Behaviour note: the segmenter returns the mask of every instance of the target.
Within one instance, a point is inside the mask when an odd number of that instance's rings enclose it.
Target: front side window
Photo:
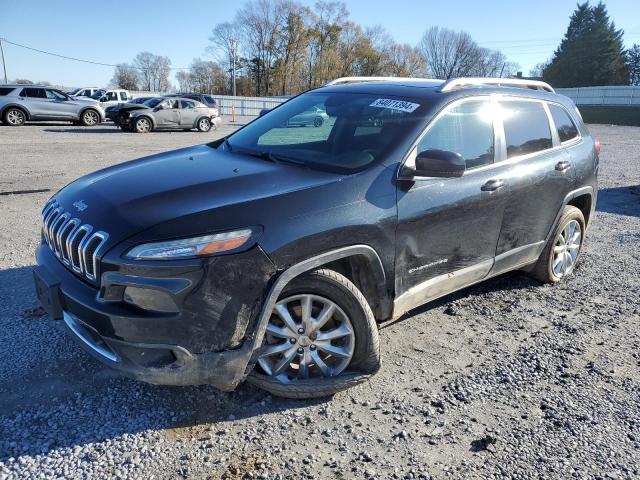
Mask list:
[[[471,169],[490,164],[494,162],[494,142],[493,109],[489,98],[465,101],[447,109],[430,127],[418,146],[418,152],[430,149],[450,151],[460,154],[465,160],[466,168]]]
[[[507,150],[507,158],[511,158],[541,151],[552,148],[553,144],[548,118],[542,103],[537,101],[526,101],[510,100],[501,102],[501,106]]]
[[[128,100],[128,96],[126,92],[120,92],[121,101],[122,100],[126,100],[124,101]]]
[[[58,100],[58,101],[67,99],[66,98],[66,97],[59,92],[58,92],[54,90],[46,90],[46,95],[48,99],[53,100]]]
[[[160,106],[164,109],[177,109],[180,101],[171,99],[167,99],[162,102]]]
[[[219,148],[228,151],[263,157],[271,160],[302,164],[311,168],[346,173],[360,170],[382,158],[410,135],[414,134],[425,121],[431,105],[423,98],[400,97],[365,93],[338,93],[317,91],[304,94],[294,98],[255,120],[229,137]]]
[[[559,105],[553,104],[548,104],[559,138],[561,142],[566,142],[578,137],[578,130],[575,124],[565,109]]]

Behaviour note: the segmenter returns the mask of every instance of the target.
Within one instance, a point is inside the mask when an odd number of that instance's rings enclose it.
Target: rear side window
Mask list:
[[[490,164],[494,161],[494,136],[492,108],[489,99],[466,101],[449,108],[430,128],[420,142],[418,148],[418,152],[430,149],[450,151],[460,154],[465,160],[467,170]]]
[[[558,105],[552,104],[548,104],[551,114],[561,142],[565,142],[578,137],[578,130],[575,124],[565,109]]]
[[[21,93],[20,96],[22,96],[32,98],[47,98],[47,96],[45,90],[41,88],[24,88]]]
[[[0,87],[0,96],[5,96],[9,94],[10,92],[14,90],[14,88],[4,87]]]
[[[192,109],[196,108],[196,103],[192,101],[190,101],[182,100],[182,108],[185,109]]]
[[[552,148],[553,144],[548,118],[542,103],[535,101],[501,101],[506,144],[507,148],[507,158],[529,154]]]

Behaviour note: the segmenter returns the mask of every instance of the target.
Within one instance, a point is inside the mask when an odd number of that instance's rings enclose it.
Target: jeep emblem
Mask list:
[[[85,210],[88,206],[83,200],[80,200],[74,203],[73,204],[73,205],[77,210],[81,212]]]

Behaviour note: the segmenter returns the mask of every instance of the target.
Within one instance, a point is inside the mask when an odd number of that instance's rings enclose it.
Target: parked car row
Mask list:
[[[66,93],[54,88],[35,85],[7,84],[0,86],[0,120],[8,126],[21,126],[27,121],[47,121],[56,120],[69,121],[87,126],[94,126],[108,119],[126,131],[145,133],[158,129],[179,129],[186,130],[197,129],[203,132],[219,127],[221,122],[219,105],[212,96],[200,94],[174,94],[158,97],[142,97],[134,99],[128,91],[120,89],[107,90],[90,87],[82,87]]]

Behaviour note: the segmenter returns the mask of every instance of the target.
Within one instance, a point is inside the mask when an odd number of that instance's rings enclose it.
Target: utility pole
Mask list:
[[[4,38],[0,37],[0,51],[2,59],[4,74],[4,84],[8,83],[6,66],[3,48],[3,44]]]
[[[232,58],[232,95],[234,98],[232,101],[232,121],[235,122],[235,108],[236,86],[236,65],[237,47],[237,43],[238,43],[236,38],[231,38],[230,41],[231,50]]]

